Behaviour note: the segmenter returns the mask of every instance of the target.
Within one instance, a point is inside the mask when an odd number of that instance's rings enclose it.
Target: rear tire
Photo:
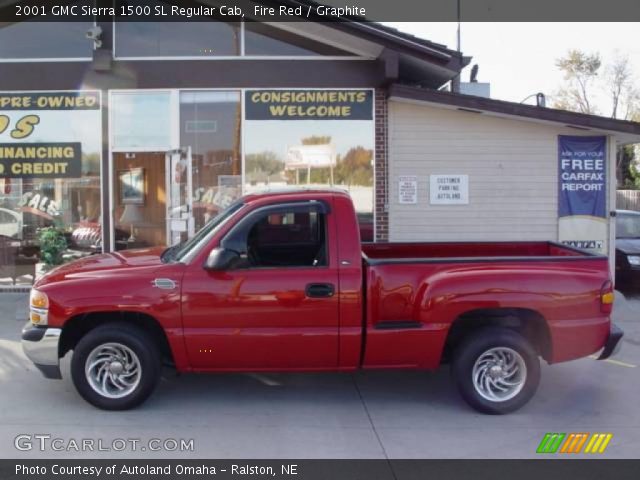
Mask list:
[[[455,350],[452,366],[452,375],[463,398],[472,407],[480,412],[490,414],[504,414],[512,412],[520,408],[530,400],[536,391],[540,380],[540,367],[537,353],[528,340],[515,331],[498,327],[490,327],[481,329],[465,338]]]
[[[136,407],[149,397],[158,383],[162,367],[161,356],[156,345],[142,330],[131,325],[118,323],[103,325],[92,330],[80,339],[74,350],[71,362],[71,372],[74,385],[80,395],[88,402],[102,410],[124,410]]]

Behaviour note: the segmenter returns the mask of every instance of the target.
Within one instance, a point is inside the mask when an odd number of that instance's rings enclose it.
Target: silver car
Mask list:
[[[0,208],[0,235],[12,238],[21,239],[22,237],[22,214],[5,208]]]

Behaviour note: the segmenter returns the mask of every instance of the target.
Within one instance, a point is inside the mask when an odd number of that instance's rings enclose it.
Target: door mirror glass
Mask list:
[[[217,271],[221,271],[233,269],[240,261],[240,254],[236,251],[224,248],[215,248],[210,253],[205,263],[204,267],[206,270]]]

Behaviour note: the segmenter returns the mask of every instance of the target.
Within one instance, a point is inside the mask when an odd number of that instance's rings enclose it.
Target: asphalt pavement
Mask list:
[[[469,409],[456,393],[446,366],[435,372],[367,372],[355,374],[259,374],[177,375],[168,371],[154,395],[138,409],[124,412],[106,412],[95,409],[78,396],[69,378],[68,356],[63,360],[63,381],[46,380],[23,355],[19,341],[21,328],[26,320],[27,295],[0,293],[0,458],[434,458],[539,458],[536,449],[546,432],[601,432],[614,434],[602,458],[640,458],[640,295],[617,296],[613,319],[626,331],[621,353],[609,361],[597,361],[591,358],[550,366],[543,364],[541,385],[534,399],[518,412],[504,416],[486,416]]]

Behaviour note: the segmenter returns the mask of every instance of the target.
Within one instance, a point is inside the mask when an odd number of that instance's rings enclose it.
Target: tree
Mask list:
[[[630,120],[640,113],[640,91],[635,88],[632,67],[627,56],[617,54],[611,63],[605,68],[604,85],[608,91],[612,105],[611,118]]]
[[[312,135],[312,136],[304,138],[301,141],[302,145],[317,145],[330,144],[333,137],[329,136],[320,136]]]
[[[626,145],[618,149],[617,156],[617,169],[618,187],[624,189],[633,189],[640,188],[640,176],[637,168],[634,163],[634,145]]]
[[[596,114],[597,110],[592,101],[592,90],[601,65],[600,55],[598,53],[592,54],[588,54],[578,50],[570,50],[565,57],[560,58],[556,60],[556,66],[563,72],[567,85],[563,86],[556,94],[555,107],[560,109],[576,111],[588,114]]]
[[[279,174],[284,171],[285,164],[275,152],[269,151],[264,151],[259,153],[249,154],[246,155],[246,161],[245,170],[249,181],[254,182],[263,181],[268,183],[273,175]]]
[[[599,75],[602,63],[599,53],[586,53],[579,50],[570,50],[565,57],[559,58],[556,62],[557,67],[563,72],[566,84],[561,87],[556,94],[553,106],[556,108],[588,114],[597,114],[598,110],[595,105],[595,99],[598,93],[603,93],[610,104],[611,118],[626,120],[640,121],[640,90],[634,86],[636,82],[633,73],[633,68],[627,56],[616,54],[612,61],[604,67],[603,75]],[[616,167],[618,186],[635,186],[640,189],[640,182],[636,182],[633,175],[634,153],[638,148],[630,147],[620,147],[617,152]]]
[[[340,158],[337,163],[336,172],[336,180],[338,184],[370,186],[373,185],[373,168],[372,163],[373,153],[371,149],[366,149],[360,145],[351,149],[345,154],[344,158]]]

